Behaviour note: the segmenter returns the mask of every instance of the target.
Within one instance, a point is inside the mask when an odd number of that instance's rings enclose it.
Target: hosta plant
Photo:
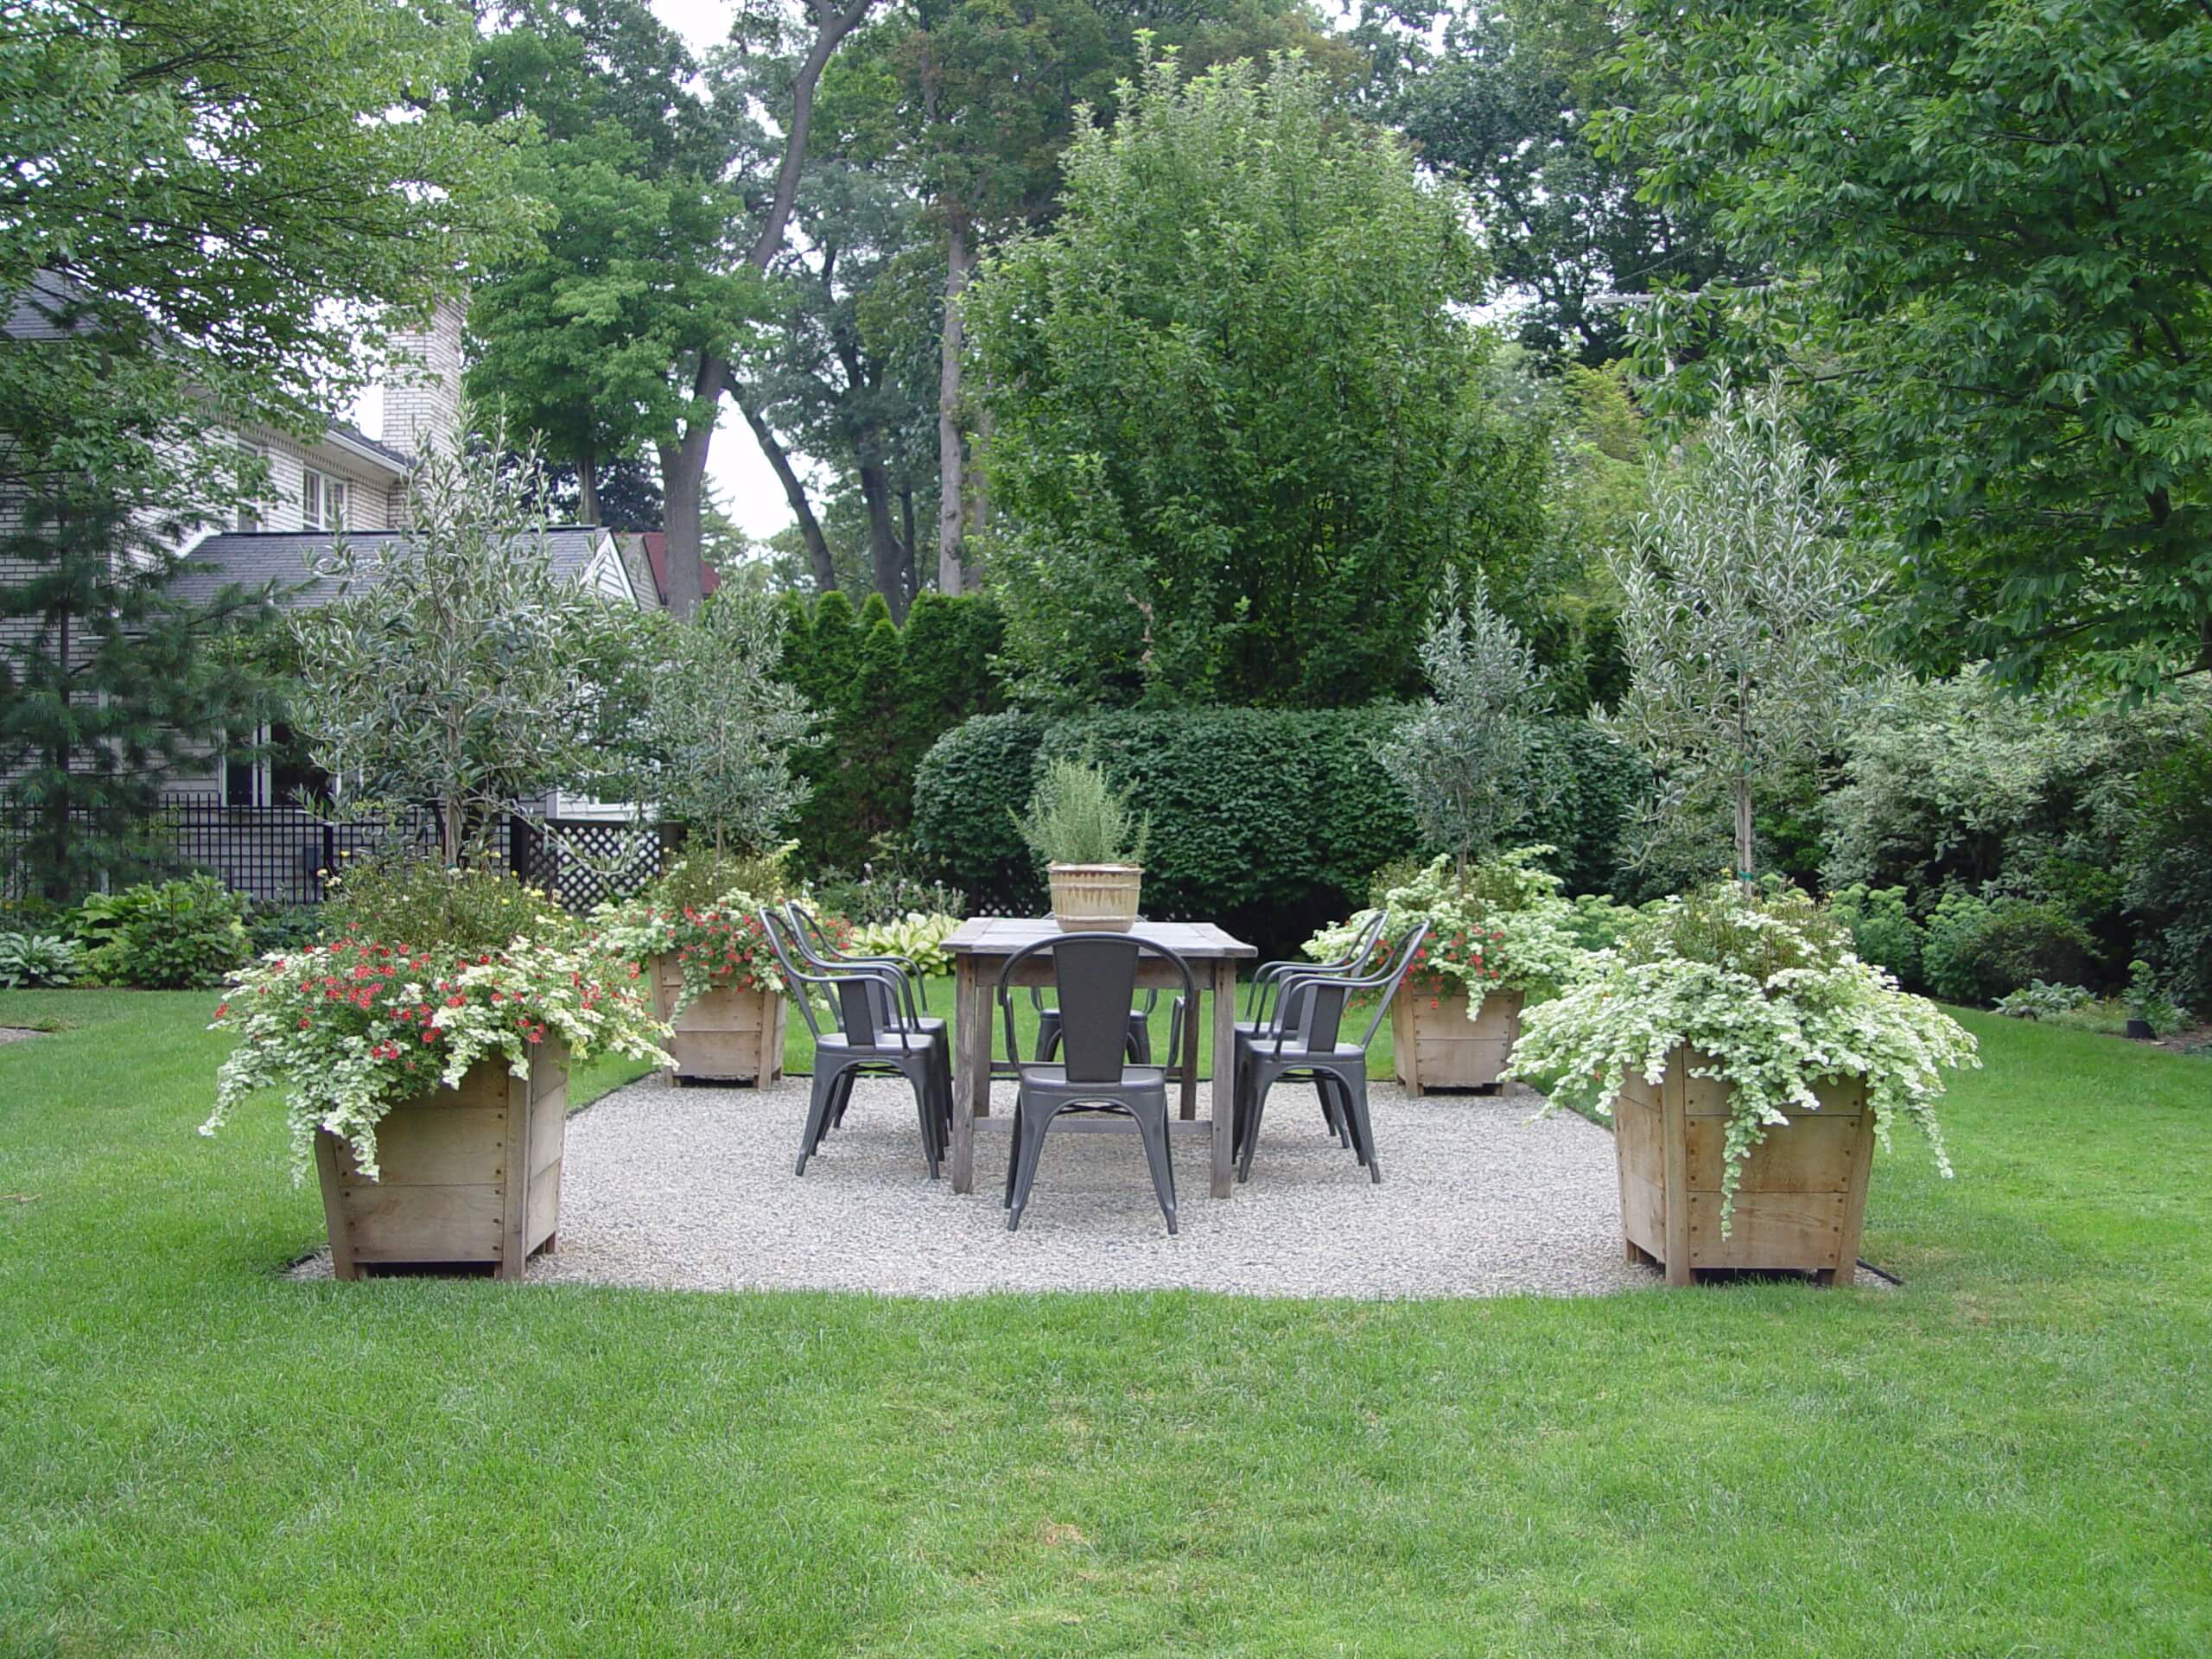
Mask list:
[[[1389,960],[1415,925],[1426,921],[1431,931],[1416,955],[1408,983],[1414,993],[1434,997],[1465,994],[1470,1020],[1478,1016],[1483,999],[1492,989],[1519,991],[1529,998],[1551,995],[1579,973],[1584,957],[1576,937],[1574,907],[1560,895],[1560,881],[1539,866],[1553,848],[1530,845],[1456,872],[1450,856],[1440,856],[1382,895],[1389,920],[1382,944],[1382,960]],[[1374,914],[1370,909],[1318,933],[1306,945],[1306,955],[1322,962],[1342,958]]]
[[[1657,1086],[1674,1050],[1688,1047],[1701,1056],[1690,1072],[1732,1085],[1726,1135],[1722,1217],[1725,1231],[1745,1160],[1773,1127],[1787,1123],[1785,1109],[1816,1109],[1815,1083],[1861,1076],[1883,1147],[1897,1119],[1909,1119],[1926,1135],[1942,1174],[1951,1173],[1933,1106],[1943,1091],[1944,1069],[1980,1065],[1974,1038],[1928,1000],[1898,991],[1894,977],[1853,955],[1845,929],[1797,889],[1747,894],[1738,884],[1724,884],[1656,904],[1614,950],[1598,953],[1590,969],[1556,1000],[1526,1012],[1506,1077],[1550,1081],[1549,1109],[1565,1105],[1609,1116],[1624,1072],[1632,1068]]]
[[[963,924],[959,917],[947,913],[930,913],[916,911],[893,921],[858,925],[850,931],[851,949],[855,955],[889,955],[910,959],[925,975],[943,975],[952,971],[952,958],[943,948],[944,942]]]
[[[517,1076],[527,1076],[532,1050],[551,1039],[565,1042],[572,1062],[608,1051],[659,1065],[671,1063],[659,1046],[665,1034],[629,972],[607,976],[604,962],[580,944],[516,938],[502,948],[466,951],[450,945],[422,950],[353,933],[302,951],[272,955],[233,976],[213,1023],[239,1039],[219,1071],[215,1109],[200,1132],[213,1135],[242,1100],[267,1087],[284,1090],[296,1179],[305,1172],[318,1131],[343,1136],[365,1174],[377,1174],[376,1126],[388,1111],[439,1086],[456,1087],[478,1060],[496,1056]]]
[[[0,933],[0,985],[10,988],[67,986],[78,974],[81,960],[81,948],[73,941],[56,935],[9,931]]]

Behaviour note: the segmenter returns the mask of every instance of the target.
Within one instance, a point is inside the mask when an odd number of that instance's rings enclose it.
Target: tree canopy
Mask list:
[[[1112,127],[1084,124],[1069,151],[1059,219],[988,264],[967,302],[994,423],[985,462],[1002,521],[993,535],[992,575],[1008,613],[1008,648],[1039,692],[1084,701],[1357,703],[1407,682],[1431,594],[1445,571],[1491,569],[1507,590],[1540,537],[1542,442],[1490,404],[1480,373],[1490,344],[1463,313],[1484,294],[1482,271],[1454,191],[1422,185],[1395,138],[1332,116],[1321,75],[1293,55],[1263,75],[1243,61],[1185,80],[1171,56],[1150,62]]]
[[[2198,0],[2051,0],[2031,8],[1976,0],[1935,10],[1840,0],[1813,10],[1777,0],[1738,0],[1691,10],[1642,0],[1629,49],[1639,106],[1620,130],[1655,158],[1645,187],[1656,201],[1707,212],[1730,251],[1773,272],[1758,292],[1708,287],[1699,303],[1660,308],[1650,344],[1693,392],[1700,378],[1680,344],[1716,329],[1712,360],[1786,361],[1809,390],[1814,432],[1864,479],[1870,509],[1898,540],[1904,641],[1921,666],[1942,671],[1979,657],[2016,683],[2066,667],[2140,690],[2177,672],[2212,672],[2212,16]]]

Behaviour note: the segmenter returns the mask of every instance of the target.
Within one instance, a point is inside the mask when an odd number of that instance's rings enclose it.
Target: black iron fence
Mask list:
[[[435,853],[440,843],[439,816],[429,808],[406,808],[388,817],[355,821],[329,818],[295,806],[237,806],[213,793],[172,796],[162,804],[145,836],[180,871],[205,870],[262,905],[294,906],[318,903],[325,897],[327,880],[349,858],[403,849]],[[633,891],[658,874],[666,854],[664,836],[657,830],[592,820],[529,820],[517,816],[496,827],[493,849],[520,876],[579,912]],[[28,830],[23,817],[0,813],[0,892],[20,892],[17,849]]]

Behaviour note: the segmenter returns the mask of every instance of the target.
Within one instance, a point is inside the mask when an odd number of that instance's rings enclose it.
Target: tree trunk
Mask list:
[[[960,302],[973,264],[965,226],[957,207],[948,213],[945,303],[941,342],[938,434],[940,477],[938,586],[945,594],[961,594],[967,582],[963,549],[966,521],[963,508],[965,461],[959,417],[963,330]]]
[[[600,517],[595,458],[588,449],[576,462],[580,493],[580,522],[588,526],[598,526]]]
[[[680,435],[671,435],[657,444],[662,463],[666,558],[671,612],[687,617],[696,607],[702,587],[700,512],[708,454],[728,366],[720,354],[709,352],[701,362],[694,389],[694,413]],[[874,0],[851,0],[839,10],[831,0],[813,0],[810,8],[816,35],[794,78],[791,113],[769,210],[746,260],[753,270],[763,274],[782,245],[804,161],[817,86],[823,70],[842,41],[865,17]],[[676,504],[680,493],[690,504],[680,517]]]
[[[1736,875],[1746,897],[1752,892],[1754,846],[1749,733],[1752,686],[1750,674],[1739,669],[1737,684],[1736,722],[1739,766],[1733,782],[1733,804]]]
[[[679,618],[689,618],[702,596],[702,523],[705,461],[713,429],[712,420],[696,422],[679,441],[658,444],[663,486],[669,611]]]
[[[741,394],[734,400],[777,476],[800,529],[817,596],[832,591],[838,584],[835,565],[823,531],[801,480],[775,433],[749,399]]]
[[[868,523],[873,582],[876,591],[883,596],[894,620],[903,622],[909,603],[907,569],[910,561],[892,525],[889,482],[883,463],[862,461],[857,469]]]
[[[914,499],[912,486],[900,487],[898,493],[900,510],[901,538],[906,549],[910,597],[919,591],[917,569],[916,536],[917,528]]]

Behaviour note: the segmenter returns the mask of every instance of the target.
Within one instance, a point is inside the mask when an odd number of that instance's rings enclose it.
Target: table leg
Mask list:
[[[1193,993],[1185,1012],[1179,1039],[1180,1050],[1179,1061],[1179,1115],[1183,1120],[1194,1121],[1197,1117],[1197,1084],[1199,1052],[1198,1032],[1207,982],[1202,974],[1193,976]]]
[[[965,1194],[974,1188],[974,1118],[988,1115],[989,1093],[989,1033],[988,1002],[976,957],[960,954],[955,961],[955,1065],[951,1158],[953,1192]]]
[[[1211,1195],[1217,1198],[1229,1198],[1232,1189],[1232,1167],[1234,1099],[1234,1028],[1236,988],[1235,960],[1223,957],[1214,963],[1212,994],[1212,1077],[1211,1091],[1212,1118]]]

